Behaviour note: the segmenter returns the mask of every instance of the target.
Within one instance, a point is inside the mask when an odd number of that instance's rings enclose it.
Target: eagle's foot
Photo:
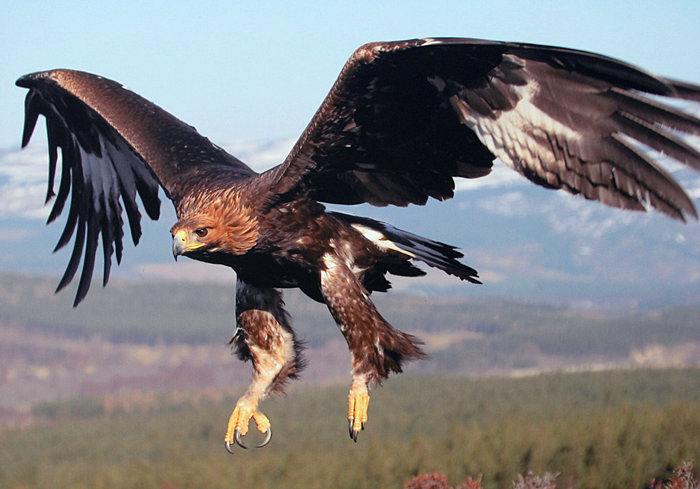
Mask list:
[[[271,425],[268,418],[251,405],[239,402],[236,406],[229,420],[225,438],[225,448],[229,453],[233,453],[232,449],[233,442],[244,449],[249,448],[242,442],[241,437],[246,435],[248,431],[249,422],[251,418],[255,421],[257,429],[261,433],[266,434],[266,439],[260,444],[255,447],[261,448],[267,445],[270,441],[272,436]]]
[[[365,424],[368,418],[368,409],[370,397],[365,381],[362,382],[354,382],[348,396],[348,402],[349,406],[348,415],[348,427],[350,436],[356,443],[360,431],[364,430]]]

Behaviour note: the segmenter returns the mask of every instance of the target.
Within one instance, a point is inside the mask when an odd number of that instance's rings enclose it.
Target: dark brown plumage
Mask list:
[[[387,275],[418,276],[424,274],[413,262],[421,261],[467,281],[478,282],[476,271],[458,262],[462,255],[454,248],[369,219],[327,212],[322,204],[424,205],[430,197],[441,200],[454,196],[454,177],[473,178],[487,176],[496,157],[539,185],[561,189],[617,207],[634,210],[653,208],[676,219],[698,218],[694,205],[680,185],[654,161],[646,147],[700,170],[700,153],[678,134],[700,134],[700,120],[652,95],[700,102],[700,87],[659,77],[604,56],[561,48],[465,39],[423,39],[365,45],[356,51],[284,163],[260,175],[163,110],[110,80],[77,71],[57,70],[23,76],[16,84],[28,89],[23,145],[27,145],[39,115],[46,117],[49,149],[49,199],[55,198],[49,221],[53,221],[70,201],[66,226],[56,248],[64,247],[74,235],[73,251],[59,290],[72,280],[84,258],[75,304],[87,295],[100,239],[104,258],[104,283],[108,280],[112,254],[121,261],[124,237],[122,215],[124,209],[135,245],[141,233],[138,197],[150,218],[158,219],[160,186],[176,208],[178,221],[172,228],[174,254],[234,268],[238,276],[237,331],[232,341],[240,357],[254,361],[254,381],[233,412],[225,439],[228,448],[245,433],[252,417],[261,431],[271,433],[269,421],[256,409],[259,401],[302,369],[301,346],[295,338],[278,289],[296,287],[327,306],[347,340],[353,359],[353,382],[349,398],[349,430],[355,440],[367,419],[368,386],[401,369],[404,362],[423,356],[418,340],[389,326],[370,300],[370,292],[389,290]],[[58,194],[53,194],[54,179],[59,161],[62,168]]]

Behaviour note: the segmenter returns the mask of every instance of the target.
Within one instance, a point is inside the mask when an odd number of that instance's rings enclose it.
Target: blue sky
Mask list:
[[[18,147],[21,132],[23,91],[13,86],[16,77],[29,72],[60,67],[85,70],[115,79],[167,109],[220,144],[234,139],[255,140],[295,136],[301,132],[329,88],[346,59],[356,47],[368,41],[441,36],[476,37],[559,45],[594,51],[618,57],[664,75],[700,82],[700,3],[696,0],[670,2],[646,1],[480,1],[361,1],[257,2],[76,1],[50,2],[30,1],[4,2],[0,24],[0,115],[0,148]]]

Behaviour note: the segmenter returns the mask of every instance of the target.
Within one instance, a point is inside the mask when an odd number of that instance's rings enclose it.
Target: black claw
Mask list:
[[[352,418],[348,418],[348,430],[350,438],[356,443],[359,435],[359,431],[354,430],[353,427],[354,423],[354,419]],[[361,422],[361,430],[362,432],[365,428],[365,422]]]
[[[267,435],[265,439],[261,444],[256,446],[256,448],[260,448],[264,447],[271,441],[272,435],[271,427],[266,431]]]
[[[354,421],[351,417],[348,421],[348,426],[350,438],[356,443],[358,438],[359,432],[359,431],[353,429]]]
[[[244,449],[248,449],[248,447],[242,442],[241,438],[241,434],[239,429],[236,429],[234,435],[234,439],[237,445]]]
[[[247,445],[244,444],[242,440],[241,434],[238,428],[234,433],[234,440],[237,445],[244,449],[248,449]],[[266,437],[262,443],[256,446],[256,448],[262,448],[266,446],[270,442],[272,437],[272,431],[269,427],[266,433]],[[228,452],[234,454],[230,449],[230,443],[227,441],[225,445]]]
[[[225,448],[227,452],[233,455],[234,453],[231,448],[231,446],[230,442],[226,441],[225,442]]]

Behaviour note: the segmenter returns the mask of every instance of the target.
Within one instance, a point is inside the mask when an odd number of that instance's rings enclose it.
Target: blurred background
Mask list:
[[[227,269],[171,259],[169,228],[176,218],[166,201],[160,221],[146,224],[140,246],[125,246],[124,259],[106,290],[96,284],[81,307],[72,310],[72,291],[52,294],[71,251],[51,252],[62,230],[61,222],[45,227],[46,143],[40,122],[30,147],[20,152],[24,91],[13,84],[22,74],[54,68],[80,69],[114,79],[171,112],[256,169],[263,170],[281,162],[318,107],[351,52],[365,42],[423,37],[468,37],[547,44],[587,50],[615,57],[668,77],[700,83],[700,2],[692,2],[460,1],[437,2],[159,2],[4,2],[0,26],[0,306],[0,486],[5,487],[261,487],[398,487],[415,473],[441,471],[457,483],[483,472],[486,487],[511,487],[516,474],[532,470],[562,473],[561,487],[640,487],[652,477],[665,477],[683,459],[700,457],[697,443],[700,385],[700,224],[673,222],[661,216],[621,212],[532,185],[501,165],[490,177],[460,184],[452,201],[407,209],[344,208],[462,248],[465,263],[478,269],[485,285],[473,286],[432,271],[423,279],[395,280],[393,293],[376,297],[381,312],[398,328],[421,335],[432,358],[409,367],[406,379],[393,378],[373,395],[369,426],[357,446],[344,439],[345,388],[350,359],[328,311],[293,292],[287,295],[297,328],[306,339],[311,365],[286,399],[267,402],[277,437],[267,449],[229,458],[219,444],[230,409],[249,378],[250,368],[231,357],[225,344],[233,328],[233,273]],[[696,201],[700,198],[700,175],[668,166]]]

